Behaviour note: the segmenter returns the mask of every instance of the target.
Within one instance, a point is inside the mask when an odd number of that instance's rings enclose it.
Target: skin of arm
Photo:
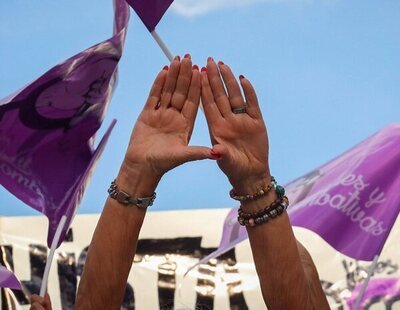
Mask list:
[[[125,157],[116,180],[118,188],[128,193],[133,197],[147,197],[153,194],[162,176],[168,171],[186,162],[203,159],[215,159],[210,148],[197,146],[188,146],[198,109],[200,98],[200,73],[197,66],[192,66],[190,55],[186,54],[182,61],[176,56],[168,69],[167,65],[158,75],[154,83],[145,106],[134,127]],[[136,250],[137,242],[146,211],[133,206],[123,206],[113,199],[108,198],[98,223],[90,245],[87,258],[78,291],[75,309],[120,309],[124,294],[128,276]]]
[[[212,152],[218,159],[218,164],[221,170],[225,173],[236,192],[240,194],[254,193],[260,188],[270,183],[271,177],[268,161],[268,138],[266,129],[258,103],[257,96],[250,82],[243,75],[239,78],[245,97],[243,98],[240,87],[230,68],[221,61],[217,65],[210,56],[205,67],[201,69],[202,101],[213,147]],[[287,213],[282,215],[264,224],[251,227],[247,229],[256,269],[259,279],[263,297],[268,309],[330,309],[321,287],[316,269],[310,255],[296,240]],[[258,199],[242,204],[242,208],[246,212],[254,213],[265,208],[275,200],[277,195],[273,192],[267,194]],[[240,108],[246,105],[246,113],[234,114],[232,108]]]

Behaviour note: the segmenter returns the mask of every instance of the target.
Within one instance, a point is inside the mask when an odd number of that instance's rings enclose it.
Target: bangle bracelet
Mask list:
[[[146,209],[147,207],[152,206],[154,201],[156,197],[156,193],[154,192],[152,196],[148,197],[137,198],[133,198],[127,193],[117,188],[116,181],[115,179],[114,181],[112,181],[108,191],[110,197],[116,200],[120,203],[127,206],[130,205],[135,205],[140,208],[142,209]]]

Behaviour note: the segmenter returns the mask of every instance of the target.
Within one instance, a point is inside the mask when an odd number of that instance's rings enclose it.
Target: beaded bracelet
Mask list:
[[[271,178],[271,183],[267,186],[258,190],[254,193],[253,194],[239,195],[236,193],[234,189],[231,190],[229,194],[230,194],[230,197],[241,202],[245,202],[247,201],[254,200],[262,196],[267,194],[270,190],[274,188],[278,197],[283,197],[285,193],[285,189],[280,185],[278,185],[274,177],[272,175]]]
[[[265,207],[265,208],[255,213],[245,213],[242,208],[241,206],[238,211],[238,216],[242,217],[245,219],[255,218],[261,216],[266,213],[269,212],[267,211],[276,207],[284,201],[288,204],[289,204],[288,198],[285,195],[283,198],[279,197],[269,205]]]
[[[232,190],[229,192],[231,198],[232,198],[241,202],[249,201],[250,200],[254,200],[261,196],[265,195],[266,194],[273,188],[276,186],[276,181],[274,177],[271,177],[271,182],[269,185],[258,190],[254,193],[252,194],[238,195],[234,189],[230,189]]]
[[[289,204],[289,199],[285,196],[280,198],[278,203],[274,202],[269,206],[260,212],[253,214],[248,217],[247,213],[245,218],[243,213],[239,213],[238,217],[238,221],[240,225],[250,227],[268,222],[269,219],[272,219],[282,214],[287,208]]]

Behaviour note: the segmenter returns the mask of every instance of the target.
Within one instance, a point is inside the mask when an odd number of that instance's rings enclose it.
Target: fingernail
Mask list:
[[[184,55],[184,59],[185,58],[191,59],[191,55],[187,53],[187,54]]]
[[[176,60],[180,61],[180,56],[178,55],[176,56],[175,56],[174,60]]]
[[[215,60],[211,57],[208,57],[207,62],[213,61]]]
[[[197,70],[198,72],[199,68],[196,64],[194,65],[193,65],[192,69],[195,70]]]
[[[224,65],[224,62],[220,61],[217,63],[220,65]]]
[[[207,71],[206,67],[202,67],[201,72],[206,72]]]
[[[163,70],[168,71],[169,68],[168,65],[165,65],[163,68]]]
[[[159,109],[161,104],[159,103],[161,102],[158,102],[155,107],[155,110],[158,110]]]
[[[217,160],[222,158],[222,155],[219,153],[212,150],[211,151],[210,153],[213,159]]]
[[[239,78],[240,80],[246,78],[242,75],[239,75]]]

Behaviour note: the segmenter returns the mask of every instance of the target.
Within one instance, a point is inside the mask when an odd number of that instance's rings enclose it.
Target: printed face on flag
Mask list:
[[[94,136],[102,123],[116,83],[118,62],[122,54],[129,14],[129,7],[124,0],[115,0],[115,23],[114,35],[109,39],[83,51],[51,69],[32,83],[14,95],[0,101],[0,183],[13,194],[31,207],[46,215],[49,219],[48,244],[51,244],[58,222],[63,215],[67,215],[69,224],[78,207],[88,180],[110,134],[113,123],[97,149],[94,149]],[[69,228],[65,226],[64,233]]]

